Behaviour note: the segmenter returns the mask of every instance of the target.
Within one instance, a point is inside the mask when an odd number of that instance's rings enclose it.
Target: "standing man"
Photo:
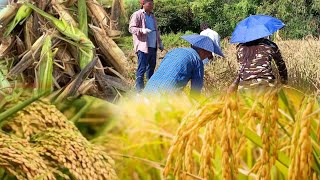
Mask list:
[[[160,34],[157,27],[157,22],[155,17],[153,13],[153,0],[140,0],[141,9],[133,13],[130,19],[129,30],[133,37],[134,50],[138,57],[138,66],[136,74],[136,89],[139,93],[143,90],[144,86],[144,75],[146,72],[147,79],[150,79],[154,72],[154,70],[156,65],[157,47],[162,51],[164,47],[160,38]]]

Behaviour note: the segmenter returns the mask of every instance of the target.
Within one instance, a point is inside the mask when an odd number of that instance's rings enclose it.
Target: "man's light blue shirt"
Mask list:
[[[153,30],[149,33],[148,33],[147,37],[147,41],[148,47],[155,48],[156,48],[156,41],[157,37],[155,24],[153,17],[150,15],[148,15],[145,11],[144,15],[145,13],[146,23],[146,28],[151,29],[149,30]]]
[[[158,69],[155,73],[150,79],[147,83],[145,88],[143,92],[146,94],[152,94],[173,93],[181,91],[187,84],[190,79],[191,81],[191,90],[200,93],[203,86],[204,68],[203,63],[197,51],[192,48],[177,48],[169,52],[168,52],[162,61]]]

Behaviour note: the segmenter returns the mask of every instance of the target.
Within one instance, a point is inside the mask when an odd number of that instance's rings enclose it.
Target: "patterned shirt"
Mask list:
[[[276,44],[269,40],[265,39],[260,39],[255,41],[237,45],[237,57],[239,64],[240,68],[239,73],[240,80],[239,84],[239,88],[246,86],[252,86],[261,84],[269,86],[274,86],[275,80],[275,76],[272,71],[272,66],[271,61],[274,60],[277,66],[279,72],[280,78],[281,83],[287,83],[287,71],[285,63],[282,58],[280,51]]]
[[[203,85],[204,69],[203,63],[197,51],[192,48],[177,48],[169,52],[168,52],[162,61],[158,69],[155,73],[150,79],[147,83],[145,88],[143,92],[147,94],[152,94],[173,93],[181,91],[187,84],[190,79],[191,81],[191,91],[200,93]]]

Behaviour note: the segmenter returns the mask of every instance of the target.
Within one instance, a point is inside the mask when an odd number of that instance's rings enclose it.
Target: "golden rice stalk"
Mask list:
[[[27,106],[40,98],[46,94],[43,93],[41,94],[35,94],[27,99],[28,100],[23,101],[19,101],[19,98],[23,97],[24,94],[20,94],[17,96],[10,97],[4,102],[0,102],[3,103],[2,106],[4,106],[5,105],[7,108],[4,112],[0,113],[0,122],[3,122],[7,118],[14,115],[19,111]],[[2,125],[1,123],[0,126]],[[11,103],[8,103],[9,102]]]
[[[92,25],[89,25],[93,32],[95,37],[96,41],[104,55],[107,57],[108,61],[118,72],[123,73],[125,72],[125,70],[127,59],[123,52],[111,38],[107,36],[106,32],[104,30]]]
[[[65,6],[65,5],[62,4],[57,2],[56,0],[55,0],[51,2],[52,6],[57,13],[58,13],[61,18],[65,20],[68,24],[70,24],[74,27],[78,27],[79,25],[72,16]]]
[[[239,100],[232,99],[235,97],[230,96],[232,97],[226,97],[225,101],[225,105],[221,114],[222,118],[218,126],[219,126],[223,129],[222,132],[221,142],[222,152],[222,177],[225,179],[233,179],[237,178],[238,174],[238,166],[240,165],[240,161],[236,155],[238,152],[237,150],[242,149],[240,148],[241,144],[239,144],[240,137],[240,133],[238,129],[239,124],[238,109],[237,103],[235,103]]]
[[[8,36],[18,23],[24,20],[25,19],[31,14],[32,10],[31,8],[24,4],[19,8],[19,9],[15,15],[14,19],[9,23],[7,28],[5,32],[4,31],[4,36]]]
[[[186,144],[184,155],[184,160],[183,160],[185,163],[185,168],[186,172],[188,172],[192,174],[196,174],[197,172],[196,173],[197,167],[196,169],[193,153],[195,152],[193,151],[197,149],[196,145],[197,146],[199,144],[198,141],[198,132],[193,132],[189,137],[188,136],[189,140]]]
[[[307,116],[312,113],[313,106],[314,104],[314,100],[312,99],[307,105],[306,109],[305,110],[302,115],[301,124],[300,126],[301,128],[298,144],[299,150],[298,148],[299,166],[299,171],[298,175],[303,179],[308,179],[312,174],[311,169],[313,162],[313,160],[312,147],[310,134],[311,130],[311,121]]]
[[[320,178],[320,174],[319,176],[318,174],[314,172],[312,178],[312,180],[318,180]]]
[[[183,156],[184,152],[185,152],[185,148],[190,139],[189,138],[192,133],[198,133],[200,128],[204,126],[208,123],[212,121],[216,121],[221,113],[222,112],[223,104],[221,103],[211,103],[206,105],[189,117],[187,117],[178,129],[177,134],[174,139],[172,145],[169,150],[167,159],[165,167],[163,173],[166,178],[171,170],[173,164],[174,168],[173,174],[178,178],[180,178],[180,171],[185,169],[185,164]]]
[[[17,11],[20,6],[20,4],[16,3],[8,5],[0,11],[0,33],[1,31],[0,38],[2,35],[2,29],[6,27],[7,27],[7,25],[14,17]]]
[[[298,116],[296,118],[294,133],[292,139],[292,144],[290,149],[290,153],[291,163],[289,169],[289,179],[299,178],[300,179],[308,179],[312,174],[311,168],[313,164],[313,159],[311,139],[310,135],[311,131],[311,119],[307,117],[312,113],[312,111],[315,101],[313,98],[310,98],[305,108],[302,113]]]
[[[318,124],[317,133],[316,131],[317,135],[317,139],[319,143],[320,141],[320,120],[317,121],[319,121]]]
[[[67,179],[70,179],[65,175],[60,172],[49,166],[49,165],[35,150],[26,140],[11,136],[0,133],[0,167],[4,168],[8,172],[16,177],[17,179],[22,180],[29,179],[27,180],[40,179],[54,180],[56,179],[55,175],[58,174]]]
[[[47,157],[57,164],[59,164],[59,168],[67,168],[69,171],[76,179],[83,180],[89,179],[96,180],[102,179],[109,180],[117,179],[116,174],[112,167],[114,163],[113,159],[111,158],[99,148],[91,144],[83,137],[79,131],[71,131],[67,129],[49,128],[42,132],[38,134],[31,139],[36,145],[37,148],[39,148],[39,153],[43,156]]]
[[[52,76],[53,68],[53,59],[55,54],[51,49],[52,46],[51,41],[51,37],[49,34],[45,39],[43,44],[40,57],[40,61],[38,66],[37,77],[37,87],[40,93],[43,92],[51,92],[53,89],[53,74]]]
[[[204,178],[206,179],[210,179],[215,176],[215,171],[213,165],[212,166],[212,161],[215,157],[215,150],[217,142],[216,137],[215,139],[215,134],[217,134],[216,127],[217,129],[216,124],[218,123],[212,122],[211,122],[207,124],[206,127],[204,134],[205,137],[203,146],[202,147],[200,155],[200,165],[199,176]]]
[[[44,131],[48,128],[65,129],[72,131],[77,131],[76,127],[70,122],[68,120],[55,106],[50,104],[48,100],[40,100],[33,103],[21,110],[17,112],[15,116],[5,123],[4,129],[15,134],[17,136],[29,140],[31,136],[39,133]]]
[[[37,60],[40,55],[40,49],[44,41],[46,36],[48,35],[44,34],[42,36],[38,38],[36,42],[33,44],[31,48],[22,58],[10,71],[8,74],[8,77],[16,76],[18,74],[22,72],[26,69],[36,60]]]
[[[274,164],[275,164],[277,153],[277,137],[278,139],[277,130],[278,108],[278,102],[277,91],[273,90],[273,91],[266,92],[261,101],[263,106],[263,115],[261,121],[262,139],[263,149],[262,147],[261,165],[259,169],[258,176],[259,178],[268,179],[266,180],[271,179],[271,176],[270,171]]]

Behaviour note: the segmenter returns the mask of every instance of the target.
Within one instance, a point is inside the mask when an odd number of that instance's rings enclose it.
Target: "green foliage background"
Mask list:
[[[154,11],[158,20],[158,24],[162,34],[190,31],[195,32],[200,32],[199,26],[202,21],[206,21],[220,34],[222,38],[230,36],[237,23],[251,14],[262,14],[274,16],[282,20],[287,25],[284,29],[280,31],[280,37],[287,39],[292,39],[301,38],[310,34],[314,36],[319,36],[320,30],[320,0],[154,0],[155,6]],[[140,8],[139,0],[126,0],[125,3],[128,16],[129,18],[132,13]],[[127,24],[125,24],[123,28],[127,30]]]

